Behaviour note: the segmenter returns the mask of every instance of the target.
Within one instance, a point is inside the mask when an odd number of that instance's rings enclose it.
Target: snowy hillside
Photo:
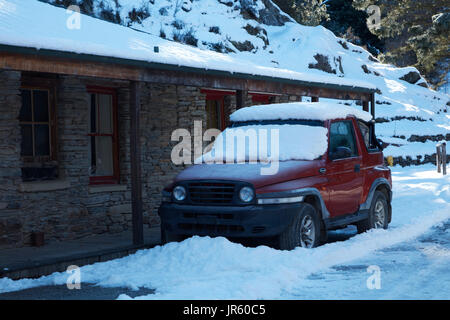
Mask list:
[[[445,140],[450,141],[450,104],[448,95],[428,89],[425,81],[414,67],[398,68],[393,66],[379,63],[369,52],[342,39],[335,37],[332,32],[322,27],[306,27],[296,23],[269,0],[114,0],[78,0],[83,12],[167,39],[193,45],[206,50],[212,50],[224,53],[265,66],[291,70],[314,75],[331,75],[341,79],[349,78],[371,83],[379,89],[376,98],[376,114],[379,124],[377,128],[378,136],[391,145],[385,151],[386,156],[398,157],[394,162],[402,164],[428,162],[435,159],[431,156],[435,151],[435,141]],[[62,2],[55,0],[45,0],[53,4]]]

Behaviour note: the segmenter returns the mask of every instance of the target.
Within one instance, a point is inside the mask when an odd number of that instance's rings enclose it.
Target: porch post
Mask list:
[[[132,81],[130,85],[130,108],[131,124],[130,141],[131,145],[130,147],[131,153],[130,157],[131,163],[131,175],[132,209],[132,218],[133,240],[133,245],[140,245],[144,244],[143,230],[142,195],[141,172],[141,159],[140,136],[140,127],[139,123],[140,117],[140,83],[136,81]]]
[[[244,107],[245,107],[245,105],[247,97],[247,91],[243,90],[236,90],[236,110],[240,109]]]
[[[375,120],[375,93],[371,93],[370,98],[371,98],[370,103],[371,101],[371,114]]]
[[[369,101],[364,101],[362,102],[363,106],[363,111],[369,112]]]

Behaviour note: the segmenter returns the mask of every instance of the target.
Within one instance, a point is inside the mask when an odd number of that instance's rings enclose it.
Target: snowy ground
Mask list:
[[[388,230],[373,230],[357,236],[352,227],[333,233],[333,239],[342,239],[311,250],[299,248],[291,252],[275,250],[264,246],[247,248],[222,238],[194,237],[182,242],[140,251],[128,257],[81,267],[81,281],[87,283],[93,283],[103,287],[154,288],[157,293],[135,298],[142,299],[450,299],[450,176],[443,177],[435,172],[435,167],[430,164],[418,167],[393,168],[394,199],[393,204],[393,220]],[[33,287],[66,284],[68,273],[56,273],[39,279],[13,281],[6,278],[0,279],[0,293]],[[373,274],[366,271],[369,266],[378,266],[380,271],[380,289],[367,289],[367,279]],[[129,295],[121,294],[118,299],[128,299]]]

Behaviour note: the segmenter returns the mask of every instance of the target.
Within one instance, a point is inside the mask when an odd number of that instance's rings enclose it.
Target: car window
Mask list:
[[[358,125],[360,129],[366,147],[368,151],[378,151],[378,147],[376,143],[375,137],[371,131],[369,126],[363,122],[362,121],[358,121]]]
[[[332,122],[330,128],[330,146],[329,150],[330,154],[336,152],[338,147],[346,147],[350,149],[351,153],[351,157],[358,156],[358,152],[352,122],[350,121],[339,121],[335,122]]]

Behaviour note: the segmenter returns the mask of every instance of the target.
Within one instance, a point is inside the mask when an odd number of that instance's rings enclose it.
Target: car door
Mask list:
[[[363,175],[361,171],[361,164],[362,160],[361,151],[358,147],[353,120],[338,120],[330,122],[329,133],[329,140],[327,174],[329,182],[329,199],[330,207],[329,209],[331,217],[333,217],[345,214],[354,213],[359,209],[359,203],[362,192],[363,184]]]

